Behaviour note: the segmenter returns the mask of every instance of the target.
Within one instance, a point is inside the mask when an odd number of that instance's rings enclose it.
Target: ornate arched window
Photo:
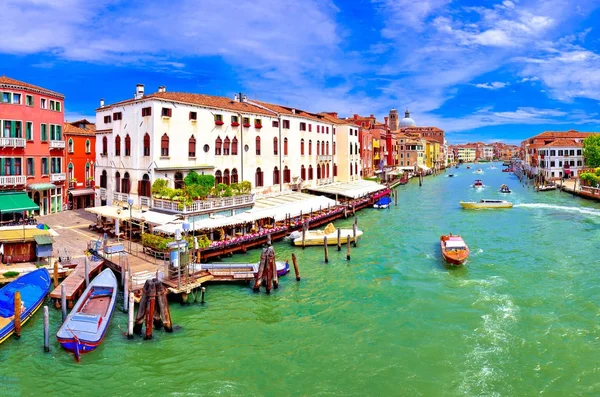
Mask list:
[[[291,174],[289,168],[286,166],[285,165],[283,172],[283,183],[290,183],[291,181]]]
[[[131,139],[128,133],[125,138],[125,156],[131,156]]]
[[[224,182],[223,181],[222,172],[219,170],[218,169],[215,173],[215,184],[217,185]]]
[[[218,138],[215,141],[215,155],[221,155],[222,153],[222,141],[220,137],[216,137]]]
[[[128,172],[126,172],[122,180],[122,193],[129,194],[131,185],[130,176]]]
[[[91,143],[89,139],[87,139],[85,145],[85,153],[90,153],[91,149]]]
[[[121,182],[120,173],[117,171],[115,174],[115,191],[117,192],[121,192]]]
[[[169,155],[169,138],[167,134],[165,133],[164,133],[161,139],[161,156],[164,157],[168,157]]]
[[[102,155],[107,156],[108,152],[108,147],[107,138],[108,137],[104,136],[102,142]]]
[[[121,139],[119,135],[116,135],[115,140],[115,156],[120,156],[121,148]]]
[[[306,180],[306,169],[303,164],[301,167],[301,178],[302,180]]]
[[[223,173],[223,183],[227,185],[230,185],[230,173],[229,169],[225,169]]]
[[[235,168],[231,170],[231,183],[238,183],[238,173],[236,168]]]
[[[188,157],[191,158],[195,158],[196,156],[196,141],[194,135],[193,135],[189,138],[188,145]]]
[[[143,155],[146,156],[150,156],[150,137],[148,133],[147,132],[144,136],[143,143]]]
[[[313,169],[312,165],[309,165],[308,172],[308,180],[313,180]]]
[[[287,156],[288,154],[288,139],[286,136],[284,139],[284,147],[283,151],[284,156]]]
[[[317,156],[320,155],[320,144],[319,146],[320,141],[317,140],[316,145]]]
[[[69,138],[68,143],[68,151],[69,153],[73,153],[74,152],[74,148],[73,139],[71,138]]]
[[[304,155],[304,139],[301,139],[300,146],[301,155]]]
[[[231,155],[237,155],[238,153],[238,141],[236,137],[234,137],[231,142]]]
[[[229,155],[230,153],[230,140],[226,135],[225,141],[224,139],[223,151],[223,155]]]
[[[263,173],[260,167],[258,168],[257,169],[255,175],[255,185],[256,187],[260,187],[264,186],[264,180]]]
[[[280,174],[279,170],[277,166],[275,166],[273,172],[273,185],[276,185],[280,183]]]
[[[261,141],[260,137],[257,136],[255,141],[256,143],[256,154],[257,156],[261,154]],[[259,185],[262,186],[264,185]]]

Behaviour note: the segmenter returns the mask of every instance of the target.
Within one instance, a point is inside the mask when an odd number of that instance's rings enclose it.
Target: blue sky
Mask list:
[[[402,111],[408,107],[418,125],[433,125],[446,130],[450,143],[500,140],[513,143],[546,130],[600,131],[600,25],[600,1],[584,0],[511,1],[389,0],[330,1],[326,0],[172,0],[168,2],[103,0],[4,0],[0,47],[0,73],[66,94],[66,118],[92,117],[101,97],[109,103],[132,97],[136,82],[145,84],[147,92],[154,92],[160,84],[170,90],[229,96],[241,91],[252,98],[295,106],[311,111],[336,111],[342,116],[373,113],[381,120],[393,106]]]

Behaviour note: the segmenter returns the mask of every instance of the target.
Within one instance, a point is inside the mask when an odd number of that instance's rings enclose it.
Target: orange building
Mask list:
[[[65,155],[65,162],[67,171],[68,189],[68,199],[69,207],[74,209],[81,208],[93,207],[95,202],[94,179],[95,157],[95,125],[84,119],[77,121],[64,124],[64,136],[67,143],[67,149]]]

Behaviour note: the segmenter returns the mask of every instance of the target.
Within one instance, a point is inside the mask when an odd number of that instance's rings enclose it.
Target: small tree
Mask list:
[[[583,142],[583,153],[585,161],[586,166],[593,168],[600,167],[600,134],[590,134]]]
[[[168,183],[168,181],[164,179],[158,178],[153,182],[151,190],[153,194],[159,194],[167,187]]]
[[[242,181],[240,185],[240,190],[242,194],[249,194],[251,191],[252,186],[250,182],[248,181]]]

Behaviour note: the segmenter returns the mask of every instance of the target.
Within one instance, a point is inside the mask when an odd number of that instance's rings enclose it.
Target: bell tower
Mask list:
[[[389,122],[388,127],[389,127],[391,131],[397,131],[398,129],[398,111],[394,108],[390,110],[389,115]]]

